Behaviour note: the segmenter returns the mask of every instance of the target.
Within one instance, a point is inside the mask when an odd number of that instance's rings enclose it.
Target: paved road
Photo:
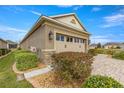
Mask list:
[[[95,56],[95,59],[92,66],[93,67],[92,74],[93,75],[95,75],[100,74],[98,75],[103,75],[106,76],[104,75],[110,76],[117,80],[118,81],[122,84],[124,85],[124,60],[119,60],[111,58],[106,55],[102,54],[98,54],[100,55]]]

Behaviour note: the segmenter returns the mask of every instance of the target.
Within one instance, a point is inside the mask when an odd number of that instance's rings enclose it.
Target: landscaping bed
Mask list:
[[[73,81],[73,83],[59,82],[57,84],[53,81],[55,81],[54,74],[54,72],[50,71],[52,72],[49,72],[45,74],[41,75],[31,78],[27,79],[33,86],[33,87],[40,88],[79,88],[81,84],[82,83],[78,83]]]

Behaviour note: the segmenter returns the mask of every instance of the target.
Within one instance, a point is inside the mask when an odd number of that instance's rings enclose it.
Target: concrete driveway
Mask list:
[[[124,85],[124,60],[119,60],[111,58],[106,55],[102,54],[100,54],[94,57],[95,59],[92,65],[93,69],[92,71],[92,75],[98,75],[111,76],[112,77],[119,82]]]

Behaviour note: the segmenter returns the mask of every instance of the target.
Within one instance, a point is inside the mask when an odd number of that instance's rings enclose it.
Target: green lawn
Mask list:
[[[12,52],[12,53],[5,57],[1,59],[0,60],[0,88],[26,88],[30,87],[31,89],[32,85],[25,80],[21,81],[17,81],[16,79],[16,75],[15,74],[12,70],[12,66],[14,62],[14,52]]]

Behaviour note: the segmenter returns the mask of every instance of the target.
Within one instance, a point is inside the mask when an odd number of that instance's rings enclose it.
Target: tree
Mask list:
[[[97,46],[97,48],[101,48],[101,43],[98,43]]]

